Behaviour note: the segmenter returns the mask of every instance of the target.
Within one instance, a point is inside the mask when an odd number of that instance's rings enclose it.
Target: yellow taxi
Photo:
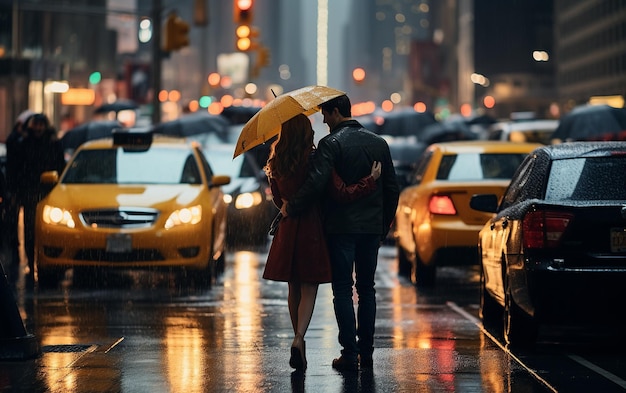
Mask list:
[[[420,157],[410,185],[401,191],[394,224],[394,233],[399,263],[398,267],[399,273],[409,276],[414,283],[421,286],[431,286],[435,284],[436,266],[449,265],[478,265],[478,233],[493,214],[473,210],[468,204],[473,194],[491,193],[501,197],[520,163],[531,151],[542,145],[535,143],[522,143],[479,140],[435,143],[429,146]]]
[[[51,185],[51,192],[38,204],[35,231],[35,262],[38,284],[42,286],[55,286],[67,268],[74,268],[75,276],[105,273],[111,269],[165,268],[169,270],[175,269],[186,283],[197,285],[208,284],[224,261],[227,209],[220,186],[230,183],[230,176],[215,175],[197,143],[181,138],[164,136],[132,130],[116,131],[112,137],[88,142],[80,146],[68,162],[62,174],[47,172],[42,175],[42,182]]]

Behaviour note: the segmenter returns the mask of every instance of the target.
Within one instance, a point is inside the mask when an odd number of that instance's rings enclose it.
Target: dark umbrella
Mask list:
[[[382,119],[376,133],[381,134],[395,136],[418,136],[426,126],[437,123],[437,121],[431,112],[417,112],[412,108],[408,108],[386,113],[376,115]]]
[[[564,141],[588,140],[595,139],[602,135],[617,133],[626,130],[626,108],[616,108],[606,105],[583,105],[576,107],[566,114],[562,116],[552,138]]]
[[[242,106],[231,106],[229,107],[225,107],[222,112],[221,115],[225,117],[229,120],[231,124],[244,124],[252,118],[262,107]]]
[[[478,135],[470,130],[469,126],[463,122],[459,121],[447,121],[426,126],[422,132],[418,136],[418,140],[428,145],[434,143],[450,141],[465,140],[474,140],[478,139]]]
[[[202,134],[211,133],[215,133],[220,139],[225,141],[228,127],[230,123],[227,119],[220,115],[213,115],[206,112],[194,113],[183,116],[175,120],[165,122],[158,124],[153,127],[153,132],[166,135],[187,137]]]
[[[97,108],[93,113],[97,114],[112,112],[116,112],[117,113],[124,110],[133,110],[138,108],[138,105],[134,102],[130,100],[119,100],[112,103],[104,104]]]
[[[90,140],[111,136],[114,129],[123,128],[123,126],[119,121],[101,120],[96,120],[90,122],[84,123],[67,131],[61,139],[61,143],[64,149],[64,150],[71,149],[75,149],[83,143]]]

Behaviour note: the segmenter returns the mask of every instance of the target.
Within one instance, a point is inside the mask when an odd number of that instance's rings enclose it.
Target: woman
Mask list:
[[[304,336],[310,323],[319,284],[331,282],[331,268],[323,228],[320,206],[317,202],[301,215],[282,219],[271,244],[263,278],[288,283],[288,307],[295,336],[291,348],[290,367],[303,371],[307,367]],[[278,208],[296,192],[307,177],[309,159],[314,153],[313,130],[309,119],[304,115],[299,115],[283,123],[279,138],[272,144],[269,158],[264,169],[268,176],[275,203]],[[380,163],[373,162],[372,173],[353,185],[346,186],[336,173],[329,187],[329,196],[343,202],[368,194],[376,188],[375,180],[380,176],[381,170]]]

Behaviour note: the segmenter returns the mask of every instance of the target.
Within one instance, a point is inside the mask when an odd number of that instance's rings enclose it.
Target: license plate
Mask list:
[[[611,252],[616,253],[622,252],[626,252],[626,228],[611,228],[610,236],[611,244]]]
[[[130,252],[132,249],[132,238],[130,234],[112,234],[107,236],[106,247],[106,252],[117,253],[121,253]]]

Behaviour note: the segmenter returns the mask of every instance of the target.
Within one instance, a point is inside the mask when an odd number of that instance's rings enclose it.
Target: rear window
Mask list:
[[[489,154],[467,153],[466,154],[448,155],[444,156],[438,170],[437,177],[438,180],[460,181],[468,181],[492,179],[511,179],[515,171],[527,154],[514,153],[516,154]]]
[[[621,156],[581,158],[559,160],[552,162],[546,193],[546,200],[626,200],[626,157]]]

